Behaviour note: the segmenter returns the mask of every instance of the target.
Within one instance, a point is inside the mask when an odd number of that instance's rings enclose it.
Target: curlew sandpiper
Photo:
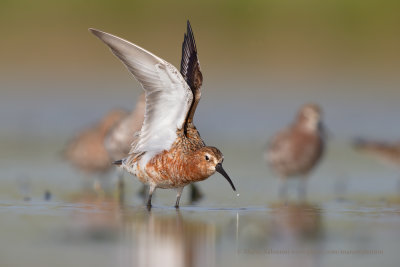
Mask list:
[[[193,123],[193,117],[201,95],[200,90],[202,79],[193,33],[189,21],[182,48],[181,73],[169,63],[140,47],[134,44],[113,35],[93,29],[89,30],[107,45],[116,57],[120,59],[142,86],[145,92],[146,104],[144,122],[140,131],[135,137],[129,156],[114,163],[137,177],[141,182],[149,185],[149,191],[147,206],[151,208],[151,198],[156,188],[171,189],[177,189],[177,194],[175,207],[179,207],[180,196],[184,187],[189,184],[207,179],[217,171],[222,174],[236,191],[232,181],[222,167],[223,157],[222,153],[215,147],[206,146]]]

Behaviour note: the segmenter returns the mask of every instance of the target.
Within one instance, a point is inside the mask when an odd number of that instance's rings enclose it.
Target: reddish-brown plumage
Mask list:
[[[207,178],[215,172],[215,170],[210,162],[211,159],[215,165],[223,162],[223,155],[217,148],[211,147],[206,147],[195,127],[189,127],[185,136],[183,129],[177,131],[178,138],[169,151],[164,151],[158,154],[149,161],[144,169],[146,173],[140,172],[136,173],[137,177],[144,183],[154,183],[160,188],[175,188],[182,187],[191,183],[201,181]],[[131,155],[128,159],[129,164],[133,165],[137,162],[139,164],[142,155]],[[211,157],[208,162],[204,155],[208,155]],[[138,164],[137,169],[143,169]]]

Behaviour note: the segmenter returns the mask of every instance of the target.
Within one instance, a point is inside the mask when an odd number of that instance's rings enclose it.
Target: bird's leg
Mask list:
[[[118,198],[121,205],[124,201],[124,186],[125,188],[123,177],[123,170],[120,168],[117,169],[118,187]]]
[[[155,185],[151,184],[149,187],[149,192],[147,202],[147,207],[150,209],[152,206],[151,201],[153,192],[155,191],[156,187]]]
[[[201,200],[203,197],[203,195],[199,188],[193,183],[191,184],[190,185],[190,191],[191,189],[190,196],[190,201],[191,203]]]
[[[177,196],[176,201],[175,208],[179,208],[179,204],[181,195],[184,188],[185,187],[181,187],[177,188]]]
[[[279,178],[280,183],[279,188],[279,196],[280,200],[284,201],[285,203],[287,200],[287,193],[288,191],[287,178],[286,176],[282,176],[280,180]]]
[[[307,181],[306,177],[300,177],[300,180],[298,186],[298,192],[299,200],[304,202],[306,200],[307,188]]]

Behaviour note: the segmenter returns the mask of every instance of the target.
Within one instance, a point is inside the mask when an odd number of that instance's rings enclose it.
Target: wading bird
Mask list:
[[[324,138],[325,134],[322,122],[322,116],[320,107],[314,104],[309,104],[302,107],[298,113],[297,117],[290,127],[280,132],[275,136],[271,140],[264,156],[269,165],[281,178],[281,185],[279,193],[280,197],[286,198],[287,192],[287,179],[293,177],[301,177],[302,181],[299,184],[299,194],[300,198],[305,198],[306,194],[306,178],[311,171],[317,164],[323,155],[324,147]]]
[[[93,29],[89,30],[107,45],[116,57],[120,59],[142,86],[145,92],[146,101],[145,116],[144,122],[140,131],[136,136],[128,157],[114,163],[139,178],[142,183],[149,185],[149,192],[147,206],[151,208],[151,198],[156,188],[177,189],[176,207],[179,206],[180,197],[184,187],[189,184],[207,179],[217,171],[222,174],[236,191],[232,181],[222,167],[223,157],[222,153],[215,147],[206,146],[193,123],[193,117],[201,95],[200,90],[202,79],[193,33],[189,21],[182,48],[181,73],[169,63],[140,47],[125,40],[107,33]]]

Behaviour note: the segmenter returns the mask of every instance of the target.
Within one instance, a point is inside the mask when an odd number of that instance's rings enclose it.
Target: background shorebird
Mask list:
[[[108,173],[112,169],[111,158],[104,145],[104,142],[111,129],[120,121],[128,115],[128,111],[117,109],[111,111],[102,118],[99,122],[77,134],[67,145],[63,153],[64,157],[76,168],[86,174],[91,176],[96,175],[103,175]],[[94,185],[96,191],[102,190],[101,189],[100,181],[96,178]]]
[[[324,151],[324,130],[322,122],[322,113],[320,107],[314,104],[309,104],[303,106],[299,111],[297,117],[290,127],[280,132],[272,138],[264,155],[267,162],[270,166],[281,178],[281,184],[279,192],[280,197],[286,198],[287,192],[287,178],[299,176],[303,179],[299,184],[299,197],[304,199],[306,195],[306,178],[310,172],[318,163]]]
[[[201,95],[200,90],[202,82],[202,76],[197,56],[197,51],[192,30],[189,21],[182,48],[181,73],[169,63],[138,46],[120,38],[107,33],[92,29],[89,30],[110,47],[111,51],[122,61],[135,78],[139,81],[146,93],[146,107],[144,123],[132,146],[129,157],[115,162],[130,173],[136,175],[140,181],[150,186],[147,206],[151,208],[151,197],[156,188],[174,188],[178,191],[175,207],[179,206],[180,197],[184,187],[189,184],[206,179],[217,171],[224,176],[235,190],[233,183],[222,167],[223,157],[222,153],[215,147],[209,147],[205,145],[193,123],[193,117]]]
[[[389,143],[374,141],[369,141],[361,138],[357,138],[353,143],[354,147],[359,151],[363,153],[368,154],[372,156],[378,160],[386,165],[393,166],[400,170],[400,142],[394,143]],[[397,188],[399,194],[400,192],[400,178],[397,183]]]

